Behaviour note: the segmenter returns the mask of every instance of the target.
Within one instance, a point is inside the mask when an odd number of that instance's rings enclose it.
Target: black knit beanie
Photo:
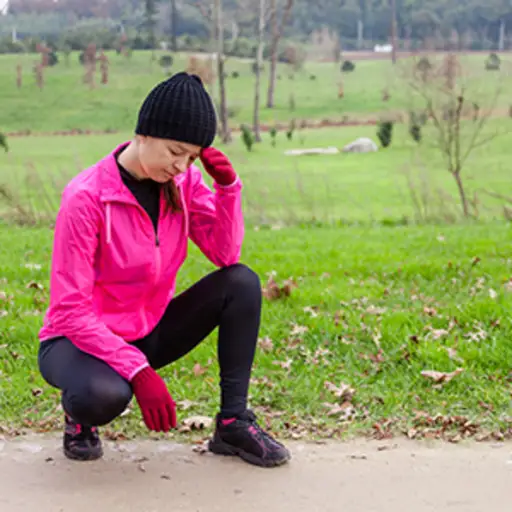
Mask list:
[[[144,101],[140,110],[135,134],[175,140],[196,145],[204,148],[212,145],[216,132],[216,117],[213,103],[200,78],[196,75],[181,72],[159,84],[152,90]]]

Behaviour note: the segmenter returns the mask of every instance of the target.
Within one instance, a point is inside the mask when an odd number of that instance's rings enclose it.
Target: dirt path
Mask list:
[[[12,441],[0,441],[0,511],[17,512],[32,510],[40,512],[180,512],[218,512],[227,510],[277,512],[287,511],[302,512],[374,512],[427,512],[502,512],[509,511],[512,494],[512,444],[429,445],[403,441],[382,443],[360,441],[341,444],[324,445],[292,443],[293,460],[288,466],[270,470],[255,468],[240,461],[193,453],[190,447],[163,442],[107,443],[105,460],[92,463],[74,463],[62,458],[58,438],[31,437]]]

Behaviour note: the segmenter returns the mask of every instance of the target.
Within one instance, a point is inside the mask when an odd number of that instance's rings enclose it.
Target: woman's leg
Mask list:
[[[247,397],[251,370],[254,358],[260,323],[261,307],[261,287],[259,277],[246,266],[238,264],[215,271],[172,300],[158,326],[148,337],[135,343],[146,355],[152,367],[156,369],[163,367],[179,359],[191,351],[218,326],[218,355],[220,370],[221,402],[221,417],[228,418],[244,413],[247,405]]]
[[[59,338],[41,343],[39,354],[39,368],[44,379],[51,385],[62,390],[62,404],[65,411],[75,422],[87,426],[101,426],[109,423],[125,410],[132,396],[132,390],[130,384],[104,362],[79,350],[68,338]]]

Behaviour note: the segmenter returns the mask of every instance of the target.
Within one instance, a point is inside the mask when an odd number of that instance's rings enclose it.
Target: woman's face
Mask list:
[[[141,169],[145,177],[149,178],[160,183],[164,183],[185,172],[199,156],[202,147],[186,143],[166,139],[162,139],[151,137],[138,137],[138,152]]]

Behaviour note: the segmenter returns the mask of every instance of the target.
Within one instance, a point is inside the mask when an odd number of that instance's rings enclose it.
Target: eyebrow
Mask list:
[[[188,152],[188,149],[181,145],[182,144],[177,143],[176,145],[177,149],[178,149],[184,152]],[[195,155],[198,153],[196,152],[197,153],[192,153]]]

